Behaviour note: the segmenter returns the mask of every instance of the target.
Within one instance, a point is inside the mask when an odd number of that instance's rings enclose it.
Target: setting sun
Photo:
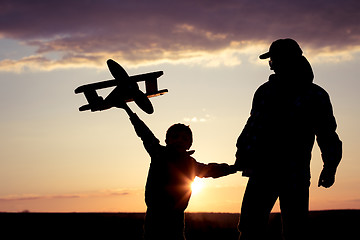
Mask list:
[[[200,192],[204,185],[203,179],[201,178],[195,177],[195,178],[192,184],[191,185],[192,193],[195,194],[199,192]]]

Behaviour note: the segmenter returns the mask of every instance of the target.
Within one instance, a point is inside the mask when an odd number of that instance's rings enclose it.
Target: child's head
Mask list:
[[[166,133],[166,137],[165,141],[168,146],[171,146],[179,150],[181,150],[185,151],[189,149],[191,147],[193,139],[192,136],[192,132],[189,126],[187,126],[183,124],[178,123],[173,125],[168,129]]]

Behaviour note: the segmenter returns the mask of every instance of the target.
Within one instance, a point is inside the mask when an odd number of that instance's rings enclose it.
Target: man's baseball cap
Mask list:
[[[303,52],[298,44],[295,40],[288,38],[284,39],[279,39],[273,42],[270,47],[268,52],[265,53],[259,56],[260,59],[266,59],[270,57],[293,58],[291,57],[294,57],[301,56]]]

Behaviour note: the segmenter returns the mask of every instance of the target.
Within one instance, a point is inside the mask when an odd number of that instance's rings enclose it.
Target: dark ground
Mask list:
[[[140,240],[142,235],[143,213],[0,213],[0,239],[80,239],[121,239]],[[329,211],[314,211],[310,212],[310,228],[311,234],[308,239],[311,240],[335,240],[360,239],[360,210],[333,210]],[[216,213],[186,213],[186,232],[187,240],[227,240],[225,239],[237,240],[238,234],[236,228],[240,214]],[[281,240],[281,217],[279,213],[272,213],[269,224],[269,236],[268,240]]]

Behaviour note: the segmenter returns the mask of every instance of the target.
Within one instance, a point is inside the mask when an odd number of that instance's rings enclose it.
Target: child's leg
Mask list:
[[[145,217],[144,230],[144,240],[167,240],[171,239],[178,240],[185,240],[184,231],[184,212],[175,212],[171,211],[165,212],[163,210],[159,211],[150,210],[148,209]]]

